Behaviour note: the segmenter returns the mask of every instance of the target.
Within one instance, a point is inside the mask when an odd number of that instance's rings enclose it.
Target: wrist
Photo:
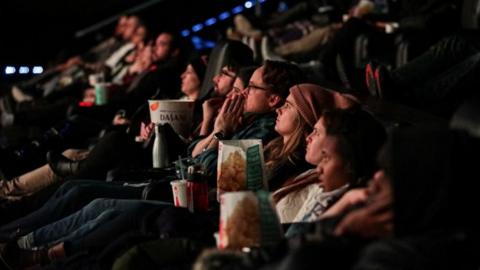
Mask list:
[[[225,133],[223,131],[220,131],[213,133],[213,139],[218,141],[226,139],[225,138]]]
[[[225,130],[226,129],[214,128],[212,133],[210,133],[214,136],[212,137],[221,138],[221,140],[225,140],[229,138],[231,134],[231,133]]]

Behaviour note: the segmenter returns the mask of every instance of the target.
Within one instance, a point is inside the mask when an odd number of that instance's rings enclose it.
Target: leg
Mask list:
[[[427,79],[431,79],[448,69],[480,51],[480,48],[476,39],[457,35],[448,37],[440,41],[423,54],[404,66],[399,68],[392,72],[392,79],[399,87],[410,86],[423,82]]]
[[[144,188],[129,187],[125,187],[119,184],[85,180],[79,181],[70,181],[61,186],[53,196],[38,210],[10,223],[0,227],[0,238],[5,239],[11,239],[18,235],[24,235],[36,229],[59,219],[76,211],[97,198],[139,199]]]
[[[3,180],[0,181],[0,197],[5,198],[17,198],[27,196],[55,183],[61,179],[54,174],[48,165],[43,166],[25,174],[15,178],[9,181]]]
[[[120,213],[129,211],[137,208],[142,204],[148,204],[148,202],[137,200],[96,199],[78,211],[53,223],[47,225],[34,231],[20,241],[26,243],[25,247],[43,246],[63,238],[70,239],[77,237],[81,237],[86,234],[94,228],[105,221]]]
[[[128,211],[124,212],[116,217],[97,227],[87,235],[81,238],[71,239],[64,242],[67,255],[72,255],[85,250],[95,250],[103,248],[114,240],[120,235],[128,231],[134,231],[140,229],[144,214],[156,208],[166,207],[166,205],[146,204],[138,204],[136,208],[131,209]]]

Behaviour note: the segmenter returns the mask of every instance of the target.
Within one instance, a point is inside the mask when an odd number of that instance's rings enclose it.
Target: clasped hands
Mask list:
[[[223,104],[218,116],[215,121],[213,133],[222,132],[226,136],[233,134],[241,123],[242,117],[244,111],[244,107],[245,99],[242,95],[238,94],[233,94],[227,98]]]

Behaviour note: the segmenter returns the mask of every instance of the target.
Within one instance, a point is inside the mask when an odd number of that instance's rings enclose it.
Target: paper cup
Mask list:
[[[186,138],[189,137],[190,130],[192,125],[194,104],[194,101],[177,100],[149,100],[149,109],[150,113],[151,121],[156,124],[163,124],[167,123],[170,124],[176,133]]]
[[[182,207],[187,208],[188,206],[187,185],[187,181],[185,180],[177,180],[170,182],[170,183],[172,187],[172,192],[174,201],[174,205],[177,207]]]
[[[109,84],[107,83],[96,83],[94,89],[95,87],[95,104],[98,105],[105,105],[108,101],[108,90]]]

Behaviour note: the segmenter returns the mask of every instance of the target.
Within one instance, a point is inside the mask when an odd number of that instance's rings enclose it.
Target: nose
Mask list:
[[[212,80],[214,83],[218,83],[219,75],[215,75]]]
[[[306,139],[307,144],[311,143],[312,138],[312,134],[309,134]]]
[[[375,173],[373,177],[373,179],[377,181],[380,180],[385,177],[385,174],[383,170],[379,170],[376,172]]]
[[[248,88],[246,88],[241,91],[241,95],[245,98],[247,98],[248,94]]]

